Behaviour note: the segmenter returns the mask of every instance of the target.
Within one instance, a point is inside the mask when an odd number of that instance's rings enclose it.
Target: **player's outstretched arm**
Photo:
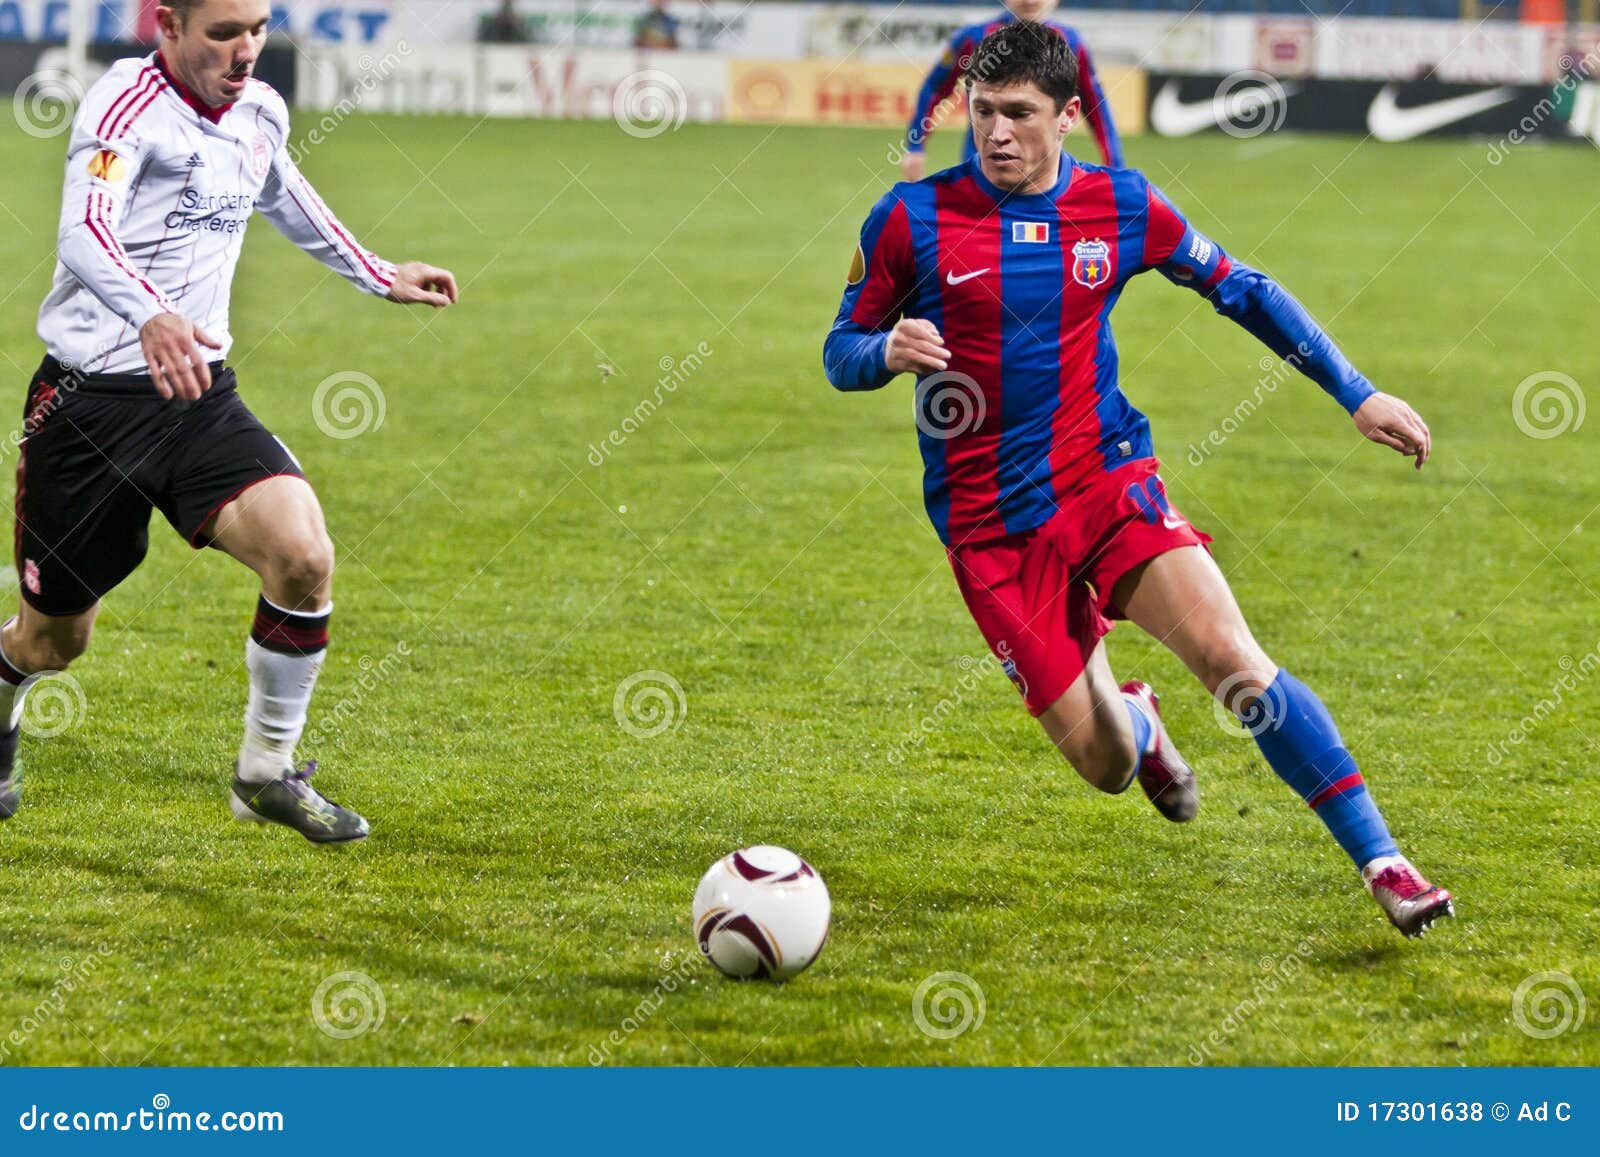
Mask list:
[[[451,305],[457,300],[458,292],[456,281],[451,271],[419,262],[406,262],[395,267],[395,277],[387,296],[389,300],[404,304],[419,303],[441,308]]]
[[[1209,295],[1217,312],[1229,317],[1318,384],[1347,410],[1363,436],[1413,458],[1419,470],[1430,455],[1431,443],[1427,426],[1411,407],[1398,398],[1378,392],[1354,366],[1298,301],[1270,277],[1246,266],[1234,264]]]
[[[389,296],[396,276],[395,266],[357,244],[348,229],[335,217],[289,157],[286,149],[280,148],[274,158],[271,171],[255,206],[286,239],[366,292],[379,296]]]
[[[269,124],[281,135],[270,159],[268,174],[255,206],[287,240],[364,291],[382,297],[390,297],[397,271],[395,266],[358,244],[350,231],[331,211],[299,169],[288,146],[289,120],[287,107],[274,92],[267,106]]]
[[[1148,185],[1148,213],[1144,267],[1159,269],[1170,281],[1197,291],[1211,302],[1216,312],[1236,322],[1283,359],[1317,383],[1349,413],[1363,436],[1415,459],[1419,470],[1431,453],[1431,437],[1425,423],[1407,403],[1379,392],[1351,363],[1300,303],[1273,279],[1228,257],[1215,243],[1198,233],[1164,197]]]

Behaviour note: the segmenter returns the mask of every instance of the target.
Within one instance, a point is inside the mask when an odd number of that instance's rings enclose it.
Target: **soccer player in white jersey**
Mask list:
[[[16,496],[16,562],[22,587],[19,611],[0,631],[0,820],[15,814],[19,801],[16,756],[24,695],[34,674],[63,669],[87,649],[100,599],[136,568],[146,552],[149,515],[156,508],[193,547],[217,547],[259,574],[262,586],[247,650],[249,689],[244,735],[232,781],[231,809],[239,819],[281,823],[318,843],[344,843],[367,835],[367,820],[323,797],[309,782],[314,763],[297,770],[293,758],[328,642],[333,551],[319,504],[295,458],[245,407],[228,366],[230,289],[248,217],[257,210],[291,241],[365,291],[392,301],[445,307],[457,299],[452,273],[417,261],[394,266],[358,245],[302,176],[289,155],[289,114],[280,94],[251,75],[267,38],[270,0],[170,0],[157,10],[162,39],[155,54],[115,63],[85,96],[70,133],[54,283],[40,311],[38,331],[48,351],[28,390]]]

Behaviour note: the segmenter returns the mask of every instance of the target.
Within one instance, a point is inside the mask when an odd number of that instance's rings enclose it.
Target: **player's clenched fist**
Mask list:
[[[1431,453],[1431,434],[1425,422],[1408,404],[1396,397],[1380,392],[1369,397],[1353,414],[1353,419],[1359,431],[1368,439],[1390,447],[1406,456],[1415,458],[1415,467],[1420,470]]]
[[[885,351],[885,367],[894,373],[908,372],[923,374],[944,371],[948,366],[950,354],[936,326],[922,318],[906,318],[899,321],[890,332]]]
[[[389,300],[404,304],[424,304],[439,308],[453,304],[458,296],[456,281],[450,271],[420,262],[407,262],[396,267],[396,274],[388,296]]]
[[[154,387],[163,399],[179,398],[190,401],[198,399],[211,385],[209,365],[199,346],[221,349],[221,343],[182,316],[174,313],[160,313],[143,324],[139,332],[141,348],[151,374]]]

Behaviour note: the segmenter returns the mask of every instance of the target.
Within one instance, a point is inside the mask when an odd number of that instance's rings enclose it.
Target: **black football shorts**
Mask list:
[[[215,512],[253,484],[277,475],[304,476],[298,463],[285,446],[262,425],[238,395],[235,372],[220,362],[211,365],[212,387],[192,404],[161,399],[147,375],[83,375],[68,372],[47,356],[29,385],[19,452],[15,504],[15,558],[23,597],[42,614],[61,616],[85,611],[135,570],[147,552],[150,513],[154,507],[196,549],[209,545],[201,530]]]

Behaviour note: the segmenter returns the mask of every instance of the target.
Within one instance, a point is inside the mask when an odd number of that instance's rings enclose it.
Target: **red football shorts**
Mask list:
[[[1036,529],[949,549],[949,557],[964,601],[990,647],[1019,688],[1031,713],[1038,716],[1059,698],[1083,672],[1096,644],[1124,614],[1110,602],[1114,584],[1134,567],[1170,550],[1209,543],[1211,537],[1197,530],[1168,502],[1155,458],[1146,457],[1098,476],[1084,488],[1064,499],[1056,515]]]

